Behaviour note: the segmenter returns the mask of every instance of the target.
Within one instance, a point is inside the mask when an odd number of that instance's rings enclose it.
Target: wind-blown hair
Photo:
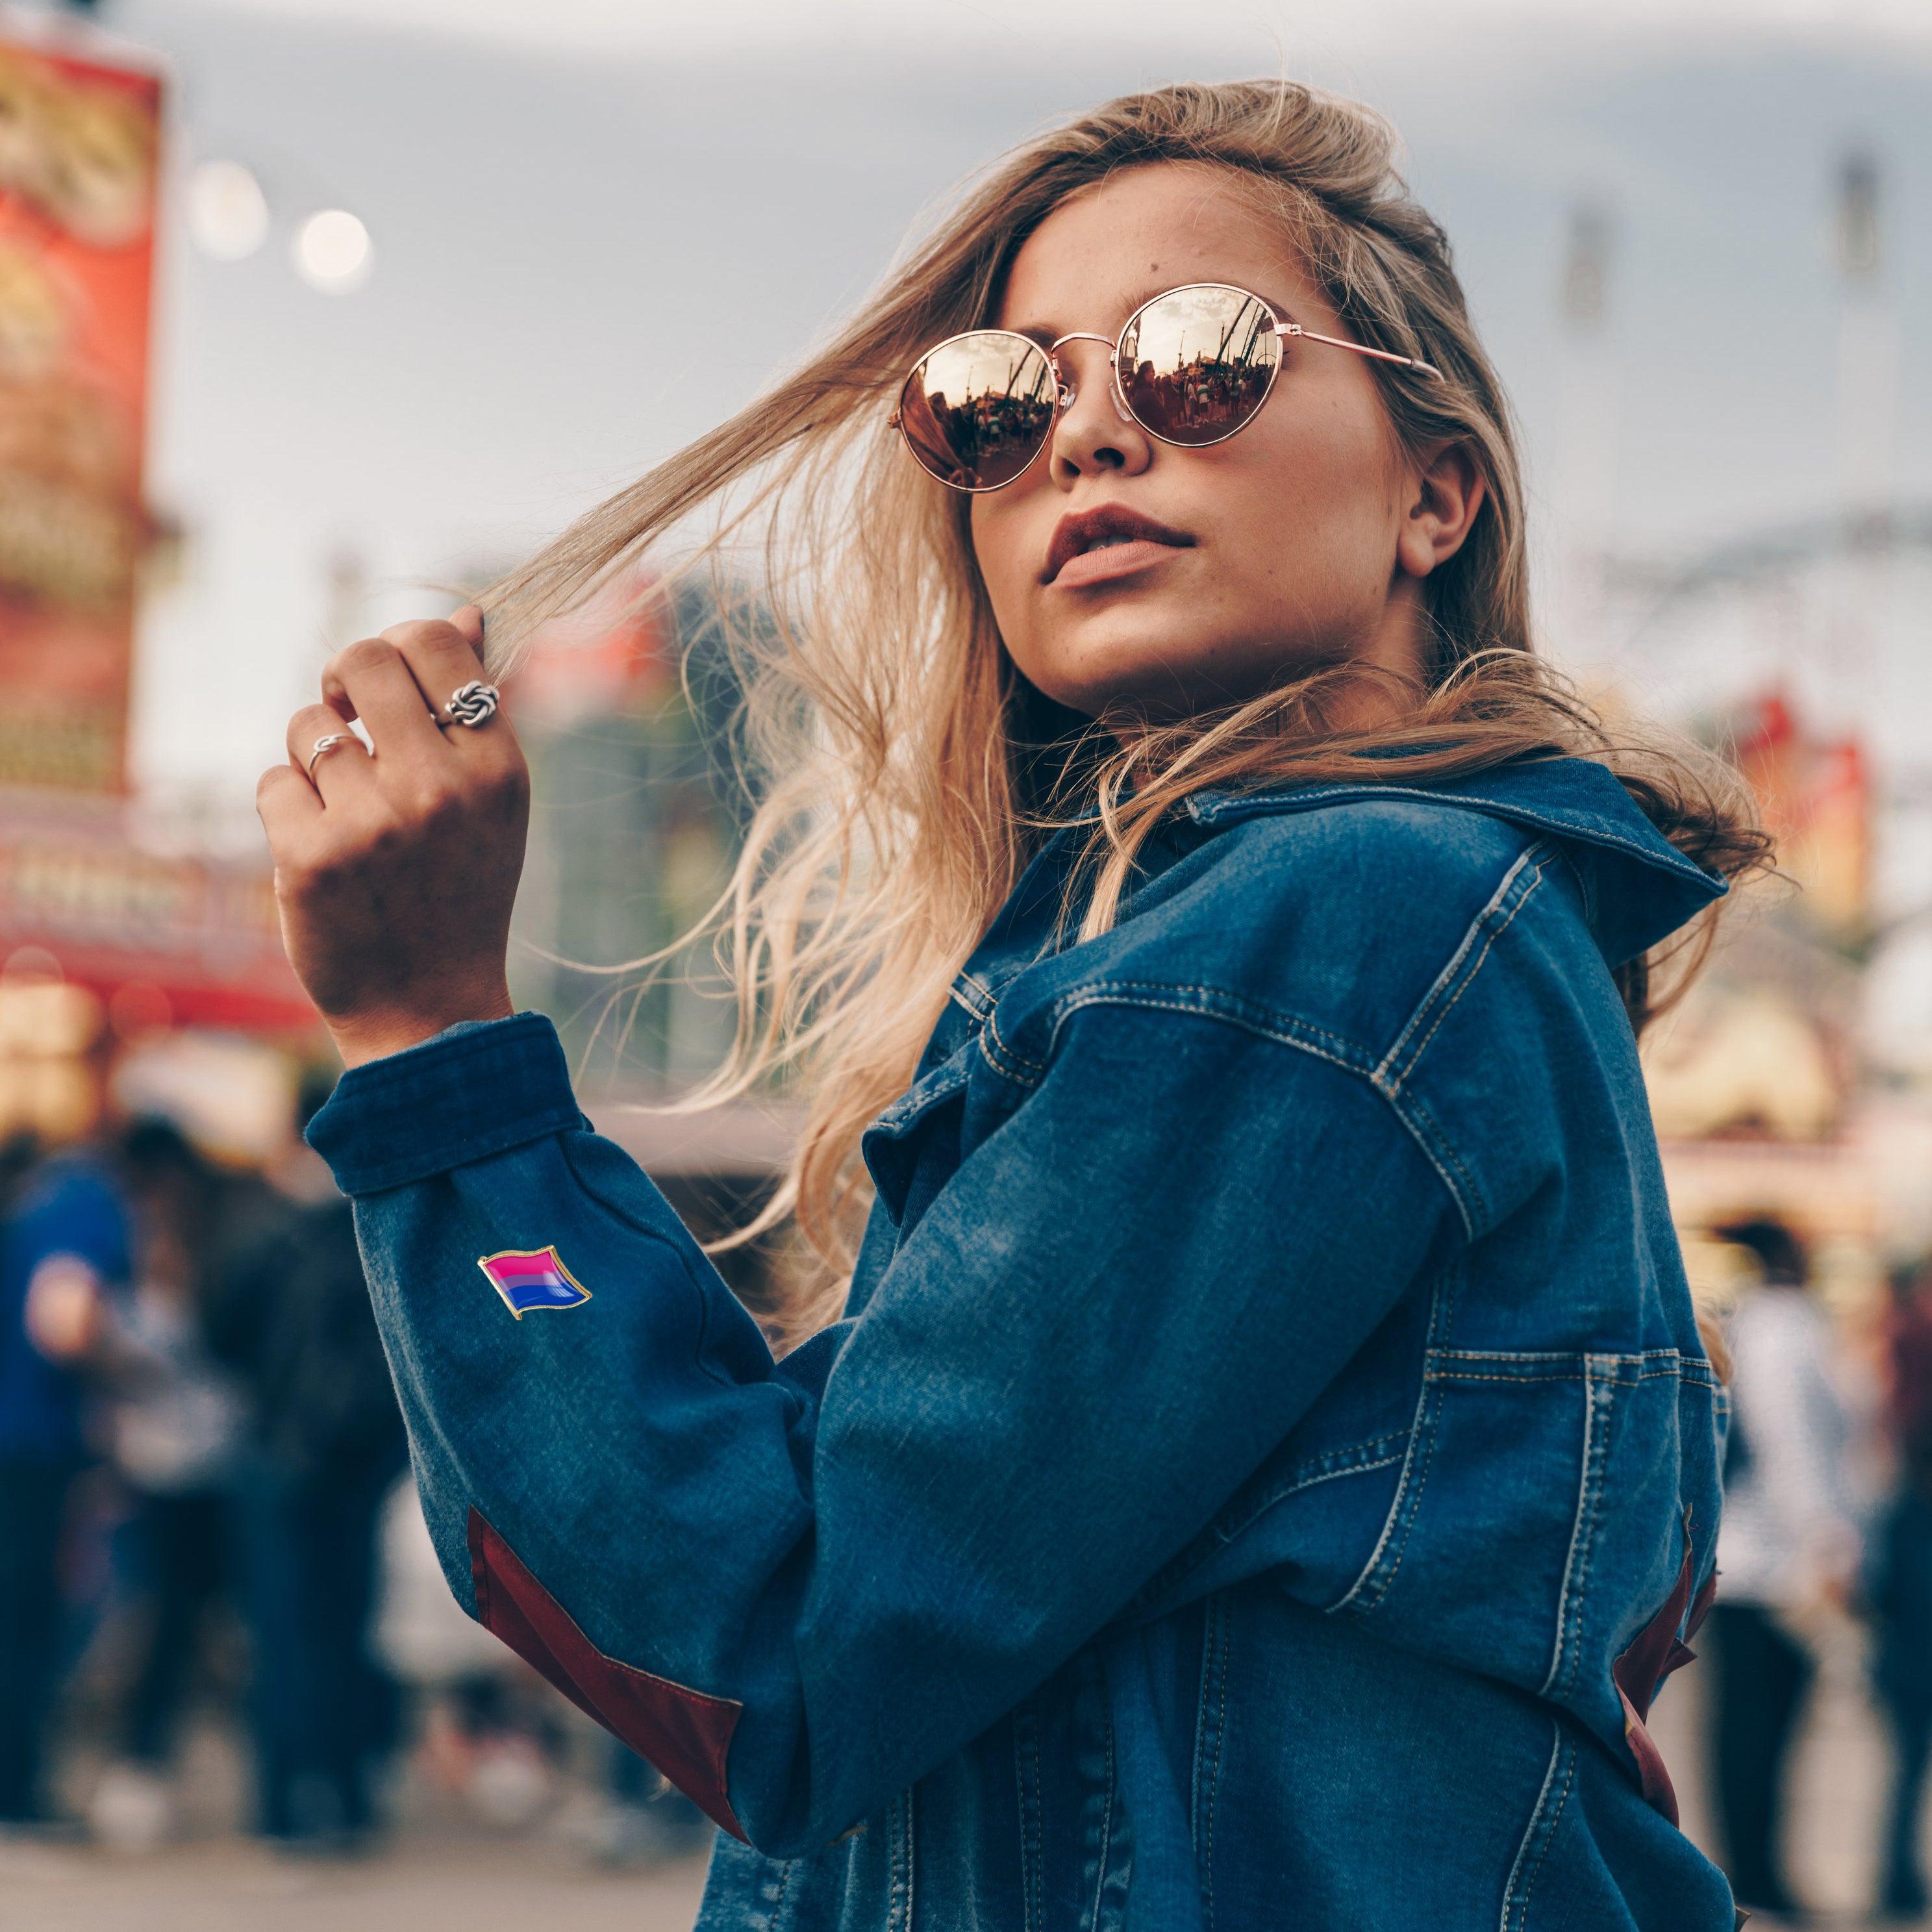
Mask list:
[[[1532,650],[1519,463],[1507,401],[1471,324],[1443,231],[1406,192],[1389,126],[1359,104],[1282,81],[1169,86],[1120,98],[1019,146],[979,179],[838,334],[752,404],[586,516],[483,597],[492,670],[507,670],[535,626],[639,565],[648,547],[707,513],[697,554],[717,564],[749,538],[762,542],[756,598],[725,614],[745,683],[742,750],[757,803],[731,889],[711,921],[739,1003],[735,1048],[697,1100],[729,1099],[782,1072],[809,1099],[796,1159],[758,1226],[794,1220],[813,1257],[764,1318],[780,1347],[836,1318],[869,1190],[857,1150],[865,1124],[904,1088],[955,975],[1051,824],[1094,809],[1083,937],[1106,929],[1148,834],[1188,793],[1207,786],[1316,782],[1359,775],[1366,753],[1378,778],[1444,781],[1515,759],[1570,754],[1604,762],[1676,847],[1729,877],[1766,864],[1768,847],[1730,768],[1657,733],[1610,730]],[[1178,722],[1109,718],[1105,731],[1048,700],[1017,671],[1000,639],[970,543],[968,504],[908,460],[887,418],[906,369],[933,341],[991,322],[1005,272],[1022,242],[1066,198],[1127,168],[1175,160],[1221,168],[1272,218],[1356,340],[1435,364],[1442,380],[1372,363],[1397,445],[1412,453],[1462,442],[1486,483],[1487,496],[1460,550],[1426,579],[1424,684],[1374,729],[1349,724],[1356,671],[1330,665],[1237,706]],[[1625,1004],[1639,1029],[1660,1004],[1653,958],[1621,972]]]

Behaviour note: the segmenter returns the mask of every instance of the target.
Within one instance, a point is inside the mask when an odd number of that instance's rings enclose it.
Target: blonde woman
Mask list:
[[[458,622],[405,624],[341,653],[262,787],[289,945],[350,1069],[310,1134],[356,1202],[366,1260],[444,1570],[465,1607],[703,1805],[721,1828],[700,1925],[708,1932],[1318,1928],[1729,1927],[1725,1881],[1683,1837],[1644,1716],[1710,1592],[1722,1399],[1687,1296],[1635,1054],[1658,959],[1764,852],[1725,781],[1658,742],[1606,734],[1531,652],[1520,479],[1505,409],[1436,227],[1394,175],[1389,131],[1352,104],[1275,82],[1168,88],[1113,102],[1007,157],[832,344],[734,418],[594,512]],[[747,638],[760,805],[724,924],[742,1001],[740,1048],[716,1092],[787,1069],[812,1096],[798,1160],[780,1201],[818,1258],[763,1327],[735,1300],[644,1175],[582,1119],[549,1023],[510,1006],[503,962],[526,818],[524,767],[488,685],[526,635],[710,505],[720,540],[764,532],[771,612]]]

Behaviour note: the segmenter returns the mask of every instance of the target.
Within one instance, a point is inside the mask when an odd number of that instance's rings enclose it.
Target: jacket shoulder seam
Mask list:
[[[1362,1079],[1382,1097],[1450,1195],[1468,1238],[1476,1238],[1484,1207],[1468,1168],[1433,1118],[1412,1096],[1390,1088],[1376,1078],[1376,1056],[1359,1042],[1280,1010],[1202,984],[1102,979],[1076,987],[1053,1004],[1046,1046],[1038,1058],[1016,1051],[1000,1034],[998,1007],[991,1012],[979,1040],[981,1054],[993,1071],[1027,1092],[1037,1086],[1050,1065],[1064,1027],[1075,1013],[1090,1007],[1111,1006],[1183,1014],[1219,1022],[1328,1062]]]
[[[1541,883],[1544,866],[1556,854],[1551,842],[1539,839],[1527,848],[1508,868],[1375,1070],[1375,1079],[1393,1095],[1403,1090],[1445,1020],[1476,980],[1496,944]]]

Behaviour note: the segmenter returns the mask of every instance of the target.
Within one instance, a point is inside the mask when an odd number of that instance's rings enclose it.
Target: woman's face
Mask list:
[[[1058,350],[1062,377],[1077,391],[1046,449],[1021,478],[972,501],[971,539],[1003,640],[1021,670],[1050,697],[1094,716],[1119,708],[1171,716],[1238,700],[1323,664],[1353,658],[1413,675],[1418,662],[1421,580],[1461,544],[1481,499],[1482,486],[1460,445],[1420,463],[1399,449],[1366,358],[1318,344],[1293,343],[1267,401],[1252,422],[1225,442],[1197,450],[1158,443],[1117,409],[1106,346],[1079,340]],[[1232,284],[1262,296],[1280,316],[1325,334],[1349,337],[1280,232],[1217,168],[1184,161],[1138,166],[1070,198],[1043,221],[1014,258],[997,323],[1048,342],[1076,329],[1114,338],[1142,302],[1192,281]],[[1097,550],[1048,575],[1048,553],[1061,520],[1106,506],[1149,519],[1170,538]]]

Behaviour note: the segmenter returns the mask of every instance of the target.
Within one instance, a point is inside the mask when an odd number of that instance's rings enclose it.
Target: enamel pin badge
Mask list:
[[[532,1310],[572,1308],[590,1299],[590,1294],[566,1268],[554,1245],[534,1250],[506,1250],[480,1258],[478,1264],[516,1319]]]

